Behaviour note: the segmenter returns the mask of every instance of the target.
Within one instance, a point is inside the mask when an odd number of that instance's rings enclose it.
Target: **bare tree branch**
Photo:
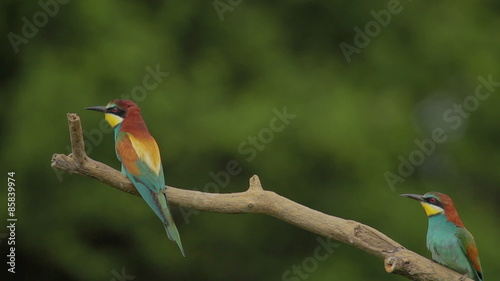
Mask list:
[[[250,185],[247,191],[238,193],[218,194],[187,190],[167,186],[167,195],[170,203],[184,207],[204,211],[220,213],[259,213],[269,215],[313,233],[354,246],[384,260],[384,267],[387,272],[401,275],[411,280],[428,281],[434,280],[445,281],[459,281],[462,275],[438,264],[407,249],[374,228],[352,220],[348,220],[325,214],[294,202],[271,191],[264,190],[258,177],[254,175],[250,180]],[[68,114],[68,119],[73,153],[69,155],[59,154],[54,154],[51,163],[53,168],[94,178],[106,184],[133,195],[140,196],[130,181],[120,172],[100,162],[93,160],[86,156],[80,119],[76,114]],[[468,278],[463,281],[474,281]]]

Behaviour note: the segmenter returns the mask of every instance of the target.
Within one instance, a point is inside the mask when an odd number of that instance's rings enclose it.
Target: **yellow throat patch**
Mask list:
[[[119,124],[123,121],[123,118],[120,117],[116,115],[108,113],[105,113],[105,120],[109,123],[112,128],[113,126],[113,128]]]
[[[440,207],[423,202],[420,202],[426,213],[428,217],[431,216],[444,212],[444,211],[445,210]]]

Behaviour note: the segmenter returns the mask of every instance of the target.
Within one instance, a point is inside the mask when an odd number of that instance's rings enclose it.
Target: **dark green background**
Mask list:
[[[33,36],[14,48],[9,39],[12,35],[23,36],[23,16],[31,23],[35,14],[43,20],[43,8],[34,1],[1,1],[1,72],[0,137],[2,224],[6,224],[6,172],[15,170],[17,183],[16,280],[112,280],[122,269],[136,280],[282,280],[284,272],[311,260],[318,245],[317,236],[265,215],[232,215],[200,212],[185,220],[177,206],[172,207],[187,255],[184,259],[174,243],[169,241],[161,224],[143,201],[86,177],[65,174],[60,177],[50,166],[52,153],[68,153],[69,137],[65,113],[78,112],[86,132],[90,157],[119,169],[111,133],[98,133],[103,115],[82,109],[125,96],[136,100],[150,129],[160,145],[167,183],[180,188],[201,190],[214,180],[209,175],[224,170],[229,161],[237,161],[243,168],[220,193],[246,191],[250,176],[258,173],[265,188],[324,213],[358,221],[373,226],[410,249],[430,258],[425,245],[426,217],[418,203],[397,195],[435,190],[450,194],[478,245],[486,281],[500,276],[498,248],[500,181],[500,87],[495,85],[487,98],[478,102],[465,118],[450,110],[466,101],[473,105],[479,75],[500,82],[500,6],[495,0],[476,3],[401,1],[398,5],[392,1],[251,1],[215,2],[232,8],[220,14],[211,1],[184,1],[171,2],[151,1],[72,1],[58,6],[58,11]],[[343,243],[306,275],[308,280],[407,280],[384,272],[382,261]],[[447,140],[436,147],[412,173],[390,188],[383,173],[397,173],[401,161],[418,149],[416,142],[430,138],[437,127],[444,130]],[[240,153],[237,147],[269,126],[274,110],[284,109],[297,116],[248,162],[249,154]],[[371,23],[373,36],[347,61],[339,45],[343,42],[355,46],[356,27],[362,30],[390,4],[399,8],[383,25]],[[168,74],[155,88],[142,93],[138,91],[149,68],[157,67]],[[1,239],[2,271],[6,272],[6,239]],[[450,114],[454,121],[446,120],[442,114]]]

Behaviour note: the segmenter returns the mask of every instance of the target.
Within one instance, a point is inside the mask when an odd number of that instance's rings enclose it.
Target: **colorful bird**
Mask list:
[[[170,212],[168,202],[165,191],[165,183],[159,148],[155,140],[150,134],[144,121],[140,113],[139,107],[133,102],[129,100],[118,99],[112,101],[105,106],[99,106],[87,107],[86,109],[105,113],[105,119],[114,129],[116,154],[122,165],[122,171],[134,185],[139,193],[164,224],[169,239],[176,242],[184,257],[185,255],[178,231]]]
[[[473,236],[465,227],[454,206],[452,199],[448,196],[442,193],[436,192],[429,192],[423,195],[409,194],[401,194],[400,196],[407,197],[419,201],[423,207],[428,217],[427,248],[431,251],[433,260],[473,279],[477,281],[484,281],[477,248]]]

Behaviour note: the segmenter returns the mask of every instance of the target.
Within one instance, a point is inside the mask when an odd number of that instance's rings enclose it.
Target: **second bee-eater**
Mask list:
[[[185,255],[179,234],[170,212],[168,202],[165,191],[165,182],[159,149],[155,139],[151,136],[141,115],[139,107],[130,100],[117,99],[110,102],[105,106],[99,106],[87,107],[86,109],[105,113],[105,120],[114,128],[115,146],[116,154],[122,165],[122,172],[126,175],[136,188],[138,192],[163,223],[169,239],[176,242],[180,249],[184,257]]]
[[[470,278],[477,281],[484,281],[477,247],[474,239],[472,235],[465,227],[457,211],[451,198],[443,193],[435,192],[429,192],[423,195],[409,194],[405,194],[399,195],[419,201],[424,209],[428,217],[427,248],[431,251],[433,260],[462,274],[466,275]]]

